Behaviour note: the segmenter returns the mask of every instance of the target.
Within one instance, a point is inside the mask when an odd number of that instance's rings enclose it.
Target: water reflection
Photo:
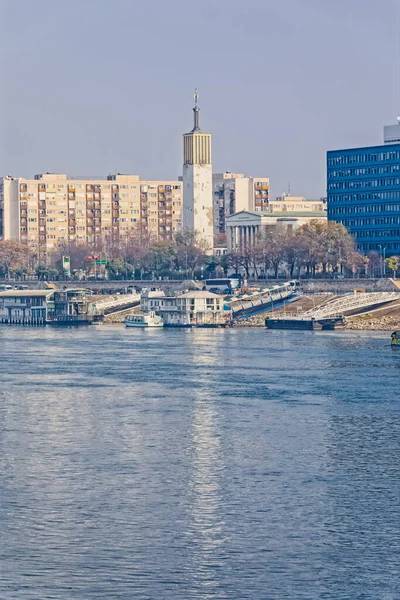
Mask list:
[[[0,559],[2,563],[0,598],[6,600],[36,600],[40,598],[63,600],[146,600],[253,599],[284,600],[393,599],[398,597],[399,458],[399,405],[395,393],[399,363],[387,343],[386,336],[308,335],[250,330],[204,331],[157,331],[155,335],[107,327],[87,330],[67,331],[1,328],[0,447]]]

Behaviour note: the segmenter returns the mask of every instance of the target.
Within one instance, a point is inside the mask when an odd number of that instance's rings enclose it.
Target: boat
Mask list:
[[[127,327],[163,327],[164,323],[163,319],[152,311],[148,313],[137,313],[131,314],[126,317],[124,321]]]
[[[318,329],[325,331],[330,331],[334,330],[336,326],[343,326],[345,323],[342,316],[327,318],[316,319],[312,317],[283,317],[285,316],[276,318],[270,317],[265,318],[265,325],[268,329],[291,330],[305,330],[312,331]]]
[[[400,348],[400,331],[394,331],[391,335],[391,346],[393,347]]]

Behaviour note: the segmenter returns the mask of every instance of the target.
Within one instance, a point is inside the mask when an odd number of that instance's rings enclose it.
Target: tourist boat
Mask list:
[[[128,327],[163,327],[164,323],[163,319],[152,311],[146,314],[142,313],[138,313],[129,315],[125,318],[125,325]]]
[[[400,348],[400,331],[394,331],[391,335],[391,346],[393,347]]]

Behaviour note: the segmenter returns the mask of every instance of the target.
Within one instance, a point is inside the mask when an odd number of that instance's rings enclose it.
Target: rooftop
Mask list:
[[[51,289],[52,290],[12,290],[4,291],[0,292],[0,297],[38,297],[49,296],[53,294],[55,290]]]
[[[205,290],[194,290],[183,294],[178,297],[189,298],[195,298],[199,299],[206,298],[222,298],[219,295]]]

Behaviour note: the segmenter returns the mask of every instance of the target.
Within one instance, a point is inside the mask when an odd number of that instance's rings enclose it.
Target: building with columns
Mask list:
[[[212,167],[211,146],[211,135],[201,131],[199,124],[199,117],[198,96],[195,92],[194,125],[191,131],[183,135],[183,191],[182,228],[198,232],[208,244],[212,253],[214,239],[213,214]]]
[[[228,251],[239,251],[254,245],[258,237],[266,227],[281,225],[293,230],[314,219],[322,219],[326,221],[326,214],[320,211],[306,212],[267,212],[247,211],[243,210],[226,218],[227,235]]]
[[[263,211],[268,209],[269,199],[269,177],[248,177],[241,173],[239,174],[227,171],[223,173],[213,174],[212,179],[213,183],[214,209],[214,234],[222,233],[226,233],[226,218],[231,215],[242,210],[255,211]]]

